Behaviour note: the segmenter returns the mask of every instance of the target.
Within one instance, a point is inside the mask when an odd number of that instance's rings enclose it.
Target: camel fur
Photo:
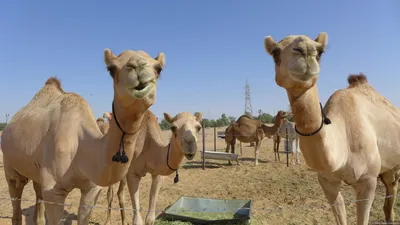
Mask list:
[[[396,198],[400,168],[400,111],[382,95],[369,84],[366,76],[362,74],[348,76],[348,87],[334,92],[322,108],[318,94],[317,82],[320,71],[320,61],[328,43],[328,35],[322,31],[315,40],[303,35],[293,35],[287,36],[277,43],[269,36],[265,37],[264,44],[267,53],[271,55],[275,63],[275,80],[277,85],[285,89],[291,106],[302,153],[307,165],[317,173],[319,183],[332,209],[336,224],[347,225],[345,205],[340,189],[342,181],[354,188],[356,195],[357,225],[368,225],[371,207],[375,194],[378,176],[386,186],[386,196],[385,203],[383,208],[386,222],[391,223],[395,217],[393,208]]]
[[[81,189],[81,197],[77,220],[79,225],[84,225],[88,224],[92,207],[95,203],[102,187],[109,186],[120,181],[127,173],[134,154],[136,140],[138,136],[138,131],[145,112],[155,102],[157,82],[161,72],[165,65],[165,57],[162,52],[154,59],[142,51],[126,51],[117,56],[108,49],[104,50],[104,61],[113,81],[114,94],[112,107],[115,111],[114,116],[121,126],[117,126],[115,120],[110,121],[108,134],[103,135],[98,126],[93,113],[88,103],[78,94],[65,92],[62,88],[59,80],[53,77],[48,79],[43,87],[38,91],[30,102],[16,113],[3,132],[2,139],[2,146],[5,175],[8,185],[11,198],[17,199],[12,202],[13,211],[12,225],[22,225],[21,204],[20,199],[25,185],[30,179],[34,182],[36,194],[39,200],[46,200],[45,206],[48,225],[54,225],[63,222],[64,214],[64,202],[69,192],[76,188]],[[122,153],[121,144],[124,146],[124,151],[129,161],[122,163],[111,161],[117,152]],[[45,224],[44,215],[36,212],[35,224]],[[123,132],[127,133],[121,143]]]

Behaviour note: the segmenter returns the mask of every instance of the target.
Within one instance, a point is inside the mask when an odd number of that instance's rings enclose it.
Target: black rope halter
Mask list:
[[[116,115],[114,105],[114,100],[112,103],[112,109],[113,117],[116,123],[117,127],[121,130],[122,134],[120,142],[120,147],[117,152],[112,158],[112,161],[117,162],[124,163],[124,164],[128,162],[129,160],[128,156],[126,155],[124,143],[124,139],[125,135],[132,135],[136,133],[137,133],[137,131],[133,133],[128,133],[123,130],[118,121]]]
[[[328,118],[326,116],[323,110],[322,104],[320,103],[319,102],[320,106],[320,107],[322,118],[320,127],[315,131],[311,133],[307,134],[302,133],[298,131],[296,126],[295,124],[295,129],[296,133],[302,136],[312,136],[316,134],[322,129],[324,124],[327,125],[331,124],[331,120]]]
[[[169,169],[176,172],[175,178],[174,179],[174,183],[178,183],[179,182],[179,178],[178,169],[175,169],[171,168],[170,164],[169,166],[169,157],[171,145],[171,141],[168,146],[168,150],[167,155],[166,163]]]

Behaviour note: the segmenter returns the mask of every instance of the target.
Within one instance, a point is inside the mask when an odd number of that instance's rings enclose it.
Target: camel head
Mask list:
[[[278,85],[286,89],[299,89],[301,90],[308,89],[315,85],[320,71],[320,59],[326,48],[328,40],[327,33],[321,32],[316,39],[313,40],[306,36],[302,35],[293,35],[287,36],[277,43],[273,39],[270,35],[264,38],[264,44],[265,50],[273,57],[275,64],[275,80]]]
[[[103,118],[97,118],[96,122],[99,127],[101,125],[104,124],[104,122],[105,122]]]
[[[178,145],[180,145],[182,152],[189,161],[194,158],[196,153],[198,149],[197,142],[197,137],[202,127],[200,123],[202,119],[202,113],[200,113],[196,116],[190,113],[186,112],[182,112],[173,117],[168,114],[169,113],[164,113],[165,120],[171,124],[171,130],[175,139],[177,140]]]
[[[145,52],[128,50],[123,52],[117,56],[113,54],[110,49],[105,49],[104,56],[105,63],[110,74],[114,82],[114,99],[117,99],[122,105],[127,106],[136,101],[142,101],[145,111],[155,102],[157,81],[160,76],[161,72],[165,66],[165,57],[164,53],[159,53],[157,57],[153,59],[152,57]]]
[[[105,119],[108,119],[106,120],[111,121],[113,116],[112,112],[107,112],[105,113],[104,113],[102,117]]]
[[[290,115],[289,113],[282,110],[279,110],[275,118],[275,123],[280,126],[285,118]]]

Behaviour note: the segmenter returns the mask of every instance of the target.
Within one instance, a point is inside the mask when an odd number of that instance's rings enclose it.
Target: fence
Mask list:
[[[69,210],[72,206],[79,207],[87,207],[92,209],[99,209],[119,211],[125,210],[126,211],[146,213],[149,212],[159,213],[163,213],[167,210],[163,209],[159,209],[150,211],[148,210],[136,210],[127,207],[123,208],[115,207],[117,208],[100,205],[88,205],[80,204],[82,205],[75,204],[77,205],[71,204],[61,204],[53,202],[46,201],[40,200],[39,201],[27,199],[19,199],[3,197],[0,197],[0,201],[17,201],[33,203],[35,204],[43,202],[43,203],[63,205],[65,207]],[[295,205],[287,205],[282,207],[258,208],[250,207],[252,208],[241,208],[235,209],[230,212],[236,212],[239,210],[250,210],[253,212],[261,211],[271,213],[275,212],[276,213],[282,213],[286,210],[291,210],[293,209],[298,210],[299,208],[303,209],[307,208],[311,210],[316,209],[321,209],[330,210],[332,206],[342,204],[342,202],[339,202],[335,204],[322,204],[319,206],[313,205],[311,206],[303,204]],[[357,200],[352,200],[344,201],[345,206],[347,206],[354,203],[372,200],[370,199],[361,199]],[[62,222],[66,221],[66,220],[71,213],[67,211],[66,215],[59,221],[59,224],[63,224]],[[395,198],[400,196],[400,194],[395,195],[391,195],[383,197],[382,199]],[[205,212],[203,211],[185,210],[185,212],[190,212],[194,213]],[[223,212],[227,212],[227,210],[223,209],[220,211],[215,211],[215,213]],[[373,221],[373,224],[387,224],[383,222],[377,223]],[[128,222],[128,224],[131,218],[126,218]],[[2,218],[11,218],[9,217],[5,217],[1,217]],[[378,198],[377,196],[373,200]],[[397,224],[396,222],[391,224]]]

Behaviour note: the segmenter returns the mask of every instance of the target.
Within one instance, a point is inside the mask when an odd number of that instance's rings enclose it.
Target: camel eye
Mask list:
[[[158,76],[159,75],[160,75],[162,71],[162,69],[161,65],[156,65],[155,68],[154,68]]]
[[[132,70],[136,69],[136,66],[132,64],[128,63],[129,64],[126,64],[125,68],[128,70]]]
[[[177,129],[177,126],[171,126],[171,131],[174,133],[176,133]]]
[[[201,127],[201,126],[197,126],[196,128],[198,133],[199,131],[200,133]]]

